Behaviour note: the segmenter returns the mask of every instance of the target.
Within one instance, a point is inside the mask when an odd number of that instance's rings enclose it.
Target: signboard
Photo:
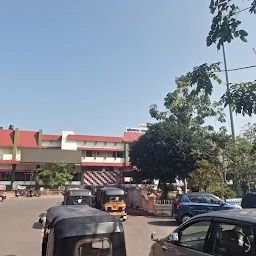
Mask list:
[[[0,191],[5,191],[6,189],[6,185],[0,185]]]
[[[17,189],[20,190],[26,189],[26,186],[18,185]]]
[[[135,132],[144,133],[149,129],[145,128],[135,128],[127,127],[126,130],[126,132]]]

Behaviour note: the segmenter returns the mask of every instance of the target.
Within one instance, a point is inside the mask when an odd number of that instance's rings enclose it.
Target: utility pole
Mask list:
[[[224,61],[225,75],[226,79],[227,93],[228,99],[230,96],[230,91],[228,75],[227,67],[226,56],[225,50],[224,43],[222,44],[223,56]],[[234,127],[233,114],[232,109],[230,103],[229,105],[229,111],[230,117],[231,127],[232,139],[234,143],[235,141],[235,132]]]

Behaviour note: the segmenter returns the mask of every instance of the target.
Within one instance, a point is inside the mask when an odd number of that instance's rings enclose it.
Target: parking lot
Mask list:
[[[9,199],[0,204],[0,225],[1,229],[0,240],[0,256],[41,256],[41,239],[42,233],[41,226],[38,222],[39,217],[45,214],[45,212],[49,207],[60,204],[63,198],[21,198]],[[129,216],[127,221],[124,224],[126,242],[127,254],[129,256],[144,256],[148,255],[151,244],[150,235],[152,232],[156,232],[161,238],[167,235],[175,228],[176,222],[168,218],[147,217],[141,216]]]

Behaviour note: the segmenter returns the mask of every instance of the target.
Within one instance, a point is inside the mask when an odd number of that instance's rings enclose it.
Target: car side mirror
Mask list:
[[[152,233],[151,234],[151,240],[154,241],[158,241],[159,240],[155,232],[154,232]]]
[[[220,206],[224,206],[225,204],[224,200],[223,202],[222,200],[220,203]]]

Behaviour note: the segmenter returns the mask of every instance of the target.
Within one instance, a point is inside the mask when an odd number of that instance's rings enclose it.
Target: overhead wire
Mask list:
[[[250,65],[252,66],[248,66],[237,68],[230,69],[224,70],[226,69],[222,70],[215,70],[211,72],[215,72],[213,73],[217,72],[222,72],[229,71],[227,72],[233,71],[244,70],[245,69],[256,68],[256,65]]]

